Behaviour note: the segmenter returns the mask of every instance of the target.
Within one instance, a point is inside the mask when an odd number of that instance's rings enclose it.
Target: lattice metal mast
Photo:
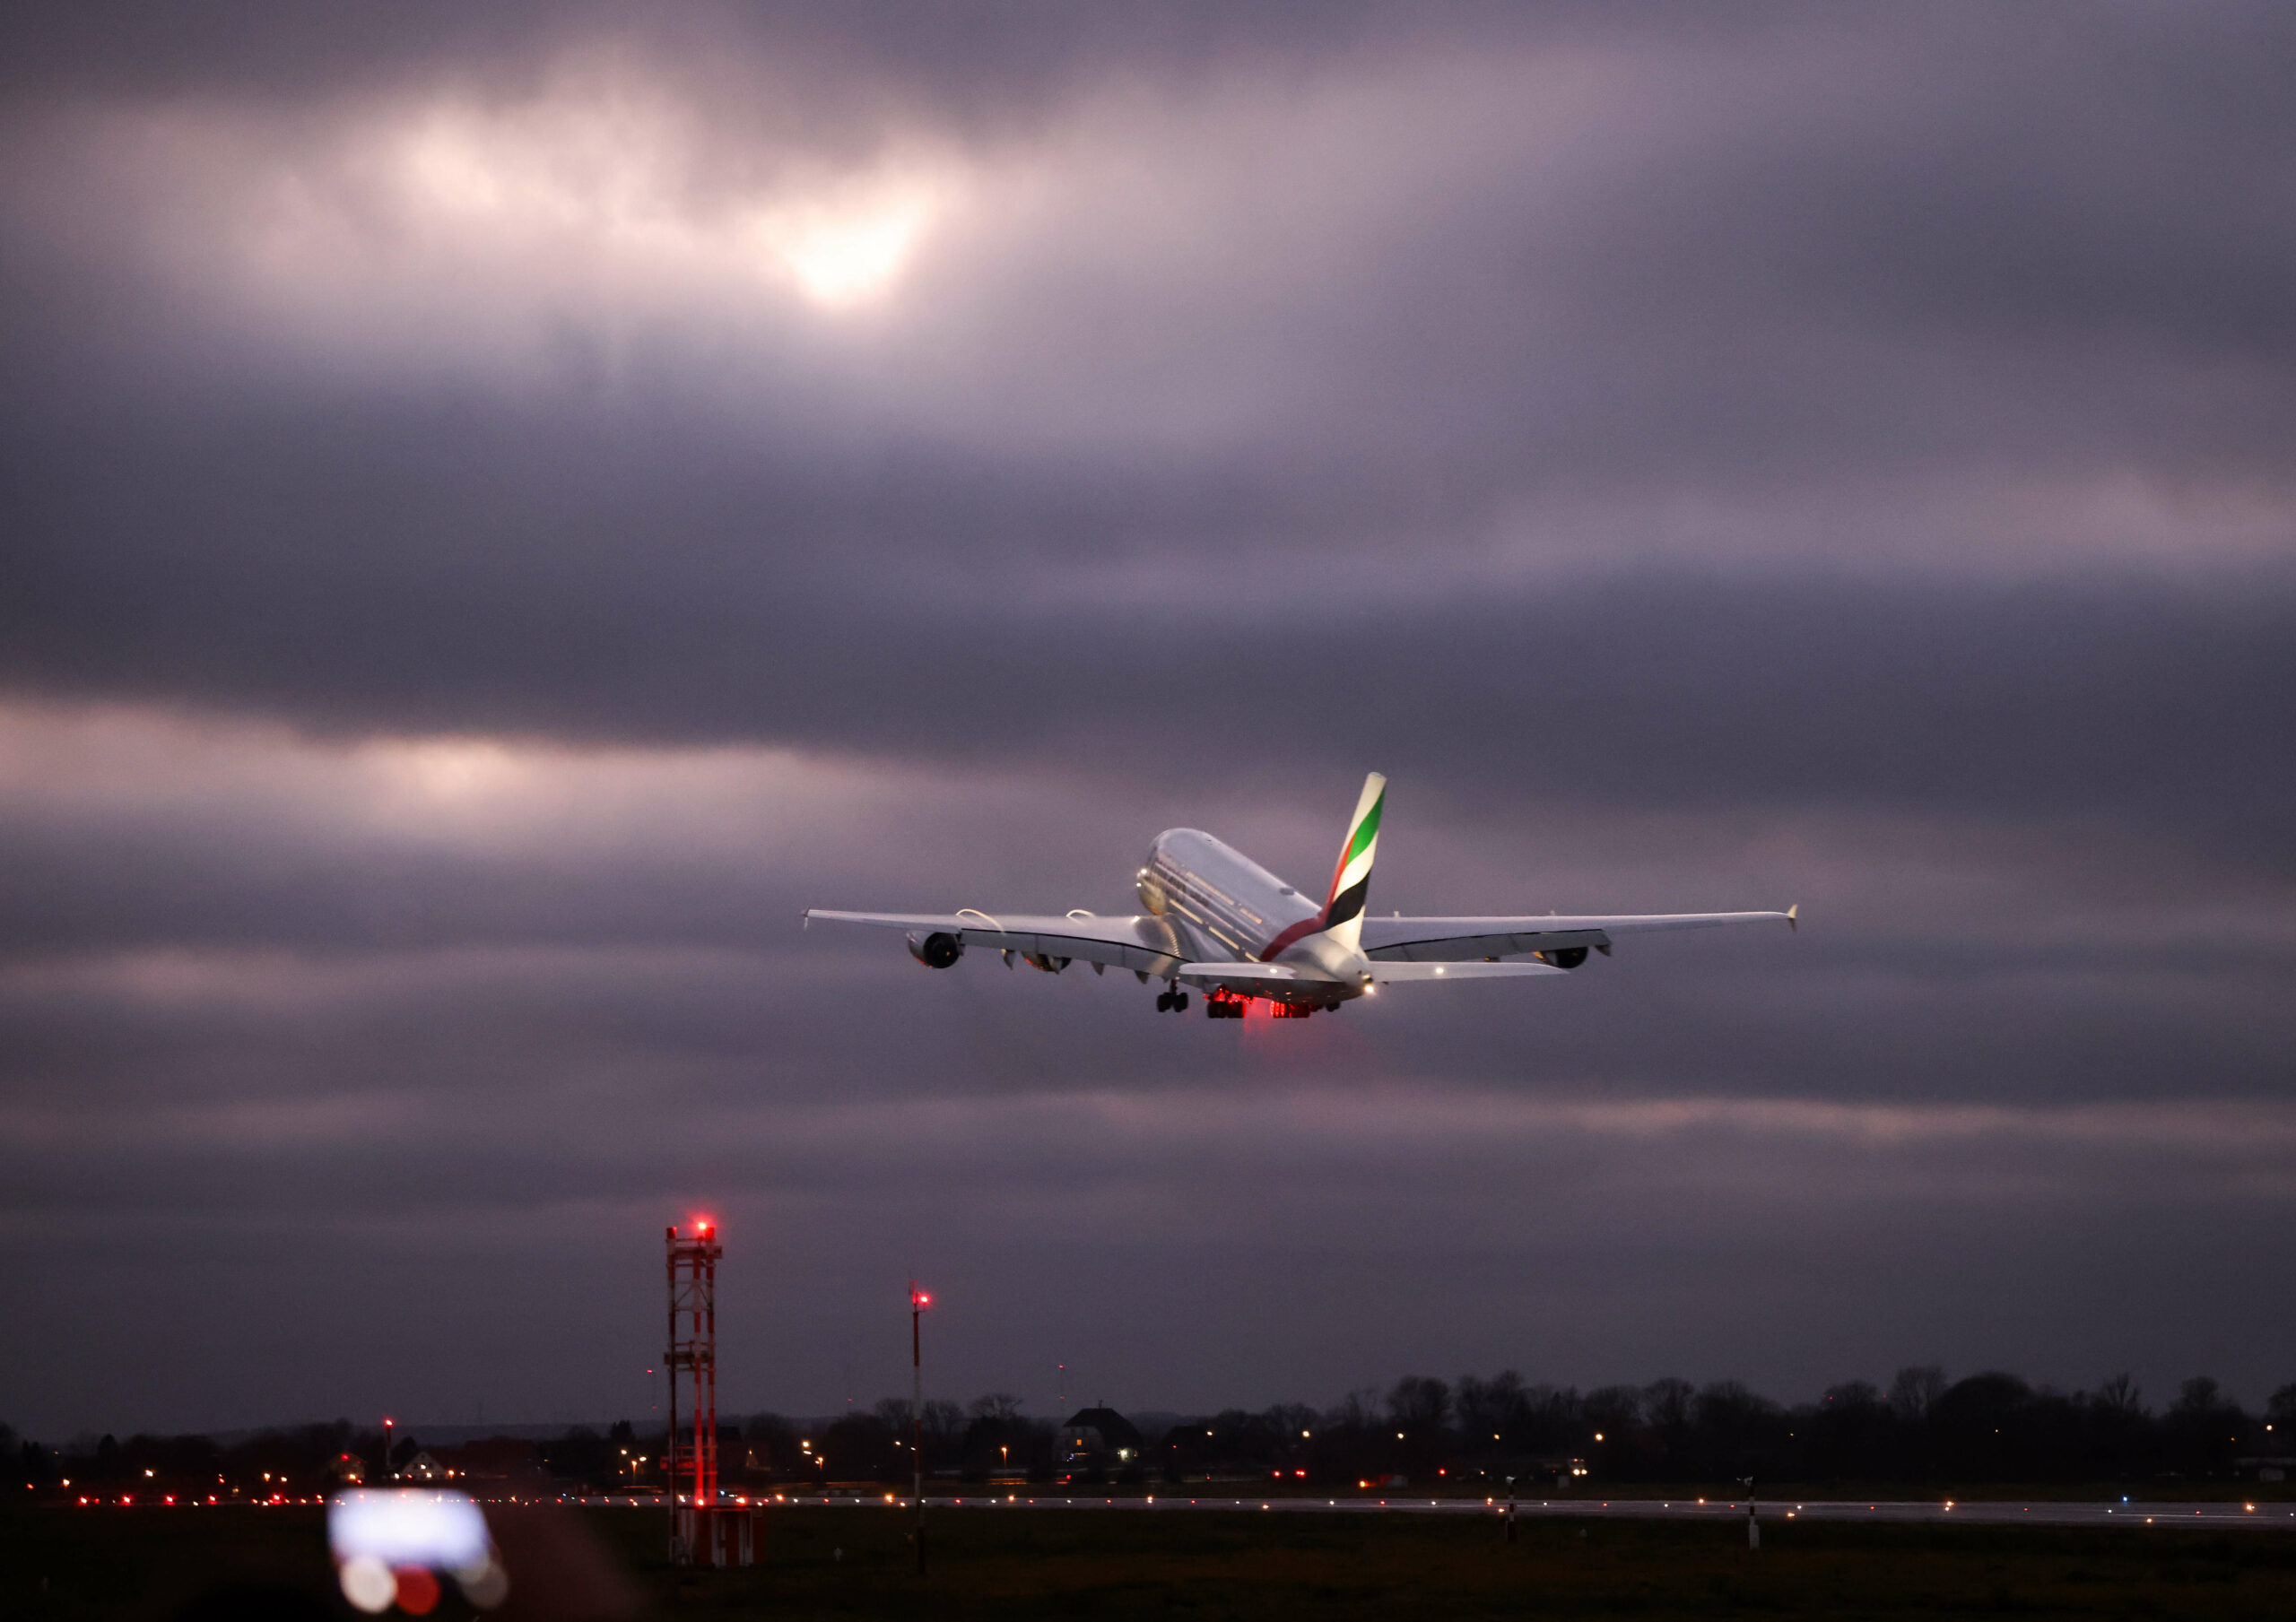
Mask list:
[[[668,1347],[665,1360],[669,1380],[669,1409],[665,1468],[674,1514],[681,1495],[681,1474],[689,1505],[704,1508],[716,1505],[719,1496],[716,1406],[715,1267],[722,1253],[712,1221],[702,1217],[694,1220],[691,1236],[682,1236],[675,1225],[667,1228]],[[691,1444],[680,1447],[679,1391],[682,1374],[688,1389],[693,1424]]]

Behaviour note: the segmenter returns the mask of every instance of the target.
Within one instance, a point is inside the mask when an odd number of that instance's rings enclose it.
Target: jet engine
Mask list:
[[[908,950],[918,961],[932,968],[946,968],[955,964],[965,952],[964,943],[958,936],[946,932],[935,932],[922,937],[911,932],[907,938]]]
[[[1583,965],[1588,955],[1588,948],[1584,946],[1572,946],[1535,951],[1531,955],[1536,959],[1566,970],[1574,969]]]

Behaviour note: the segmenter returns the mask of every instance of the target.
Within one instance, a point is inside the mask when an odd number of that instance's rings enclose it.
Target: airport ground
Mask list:
[[[880,1504],[772,1508],[763,1566],[745,1571],[678,1572],[667,1565],[659,1515],[632,1507],[566,1511],[621,1568],[651,1616],[822,1618],[1257,1618],[1705,1617],[1750,1613],[1838,1618],[2283,1618],[2296,1613],[2296,1531],[2182,1526],[2082,1527],[1769,1520],[1758,1552],[1747,1549],[1743,1521],[1526,1517],[1510,1546],[1499,1519],[1474,1514],[1206,1512],[1169,1515],[1040,1507],[1031,1514],[939,1509],[929,1519],[930,1574],[916,1575],[908,1514]],[[0,1615],[31,1622],[168,1618],[216,1581],[259,1579],[318,1594],[332,1592],[320,1509],[21,1511],[0,1516]]]

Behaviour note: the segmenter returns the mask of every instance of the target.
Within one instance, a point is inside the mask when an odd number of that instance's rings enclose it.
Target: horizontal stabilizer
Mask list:
[[[1444,980],[1457,980],[1561,975],[1570,972],[1544,963],[1517,961],[1394,962],[1374,961],[1370,967],[1375,981],[1381,984]]]
[[[1256,986],[1324,984],[1334,984],[1326,975],[1284,965],[1238,962],[1198,962],[1183,964],[1172,972],[1172,977],[1200,984],[1223,984],[1249,993]]]

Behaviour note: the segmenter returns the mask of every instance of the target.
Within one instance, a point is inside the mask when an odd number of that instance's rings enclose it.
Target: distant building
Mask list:
[[[1139,1462],[1144,1440],[1137,1427],[1115,1410],[1101,1405],[1082,1409],[1063,1425],[1059,1441],[1059,1458],[1063,1468],[1123,1467]]]
[[[433,1466],[457,1479],[478,1483],[541,1479],[547,1476],[536,1443],[530,1440],[500,1436],[436,1449],[429,1456]]]
[[[453,1472],[428,1451],[418,1451],[399,1471],[401,1479],[427,1483],[447,1480]]]

